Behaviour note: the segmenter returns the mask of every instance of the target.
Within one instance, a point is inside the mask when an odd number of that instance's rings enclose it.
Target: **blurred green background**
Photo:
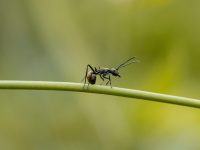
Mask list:
[[[0,80],[34,80],[80,82],[84,75],[87,64],[103,67],[113,67],[135,55],[141,62],[127,67],[121,70],[122,79],[113,79],[113,86],[124,87],[196,98],[200,98],[200,60],[200,0],[100,0],[0,0]],[[91,149],[102,150],[189,150],[200,150],[200,110],[186,107],[132,99],[102,95],[66,92],[42,91],[0,90],[0,150],[7,150],[87,150]]]

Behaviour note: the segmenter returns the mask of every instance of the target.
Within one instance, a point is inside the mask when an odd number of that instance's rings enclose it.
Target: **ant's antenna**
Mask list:
[[[139,62],[140,61],[135,58],[137,57],[133,57],[129,59],[123,63],[119,65],[116,69],[116,70],[120,70],[119,69],[126,66],[130,64]],[[131,60],[132,60],[132,61],[131,62]]]

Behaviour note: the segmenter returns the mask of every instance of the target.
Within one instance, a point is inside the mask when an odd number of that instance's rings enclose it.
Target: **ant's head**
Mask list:
[[[113,68],[111,68],[110,73],[114,76],[116,76],[121,77],[117,69]]]

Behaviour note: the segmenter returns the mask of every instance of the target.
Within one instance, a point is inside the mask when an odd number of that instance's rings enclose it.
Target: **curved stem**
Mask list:
[[[114,87],[111,88],[108,86],[93,85],[88,88],[83,88],[83,84],[81,83],[62,82],[58,82],[38,81],[10,81],[2,80],[4,81],[0,81],[0,89],[13,89],[34,90],[45,90],[66,91],[73,91],[80,92],[93,93],[110,95],[134,98],[147,100],[173,104],[187,106],[193,107],[200,108],[200,100],[196,99],[189,98],[162,94],[149,92],[137,90],[129,89]]]

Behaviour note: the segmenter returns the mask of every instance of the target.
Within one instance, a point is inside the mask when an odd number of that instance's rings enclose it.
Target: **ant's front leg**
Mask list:
[[[85,75],[83,79],[84,80],[84,84],[83,89],[85,88],[86,81],[88,70],[88,66],[87,64]]]

